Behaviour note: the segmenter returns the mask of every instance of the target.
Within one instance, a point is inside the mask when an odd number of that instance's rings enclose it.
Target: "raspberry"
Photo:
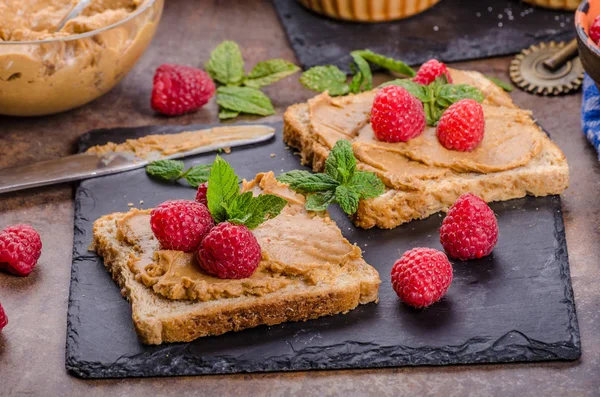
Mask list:
[[[461,195],[450,209],[442,224],[440,231],[440,241],[445,250],[450,256],[461,260],[476,259],[481,258],[490,254],[497,242],[498,238],[498,224],[494,213],[485,201],[471,193]]]
[[[600,46],[600,16],[599,14],[594,20],[592,24],[589,29],[589,36],[593,42]]]
[[[373,103],[370,120],[375,135],[378,140],[389,142],[405,142],[420,135],[424,130],[426,122],[424,109],[422,103],[405,89],[397,86],[389,86],[380,90],[376,96]]]
[[[207,195],[208,183],[203,183],[199,185],[196,196],[195,201],[202,204],[207,205]]]
[[[154,76],[151,103],[152,108],[156,111],[166,115],[172,116],[179,115],[193,111],[205,105],[213,95],[215,91],[215,84],[207,73],[202,70],[186,66],[168,64],[164,64],[157,69]]]
[[[452,83],[452,80],[448,70],[445,64],[435,59],[431,59],[422,65],[413,79],[414,82],[424,85],[428,85],[432,83],[436,78],[440,76],[445,75],[448,81],[448,83]]]
[[[429,248],[413,248],[403,254],[401,258],[393,265],[391,273],[392,286],[399,297],[405,304],[417,308],[423,308],[431,305],[441,299],[447,291],[453,279],[452,267],[447,257],[443,252]]]
[[[39,233],[33,227],[23,224],[8,227],[0,233],[0,268],[19,276],[27,276],[33,271],[41,254],[42,244]]]
[[[251,276],[256,269],[261,259],[261,247],[252,232],[245,226],[232,224],[228,222],[217,224],[202,241],[197,253],[197,258],[200,265],[205,271],[220,278],[227,279],[236,279],[245,278]]]
[[[451,105],[442,115],[438,123],[437,130],[437,136],[440,143],[446,148],[450,150],[465,151],[471,151],[477,147],[484,137],[485,123],[483,109],[479,103],[471,99],[463,99]]]
[[[162,247],[166,249],[190,252],[195,250],[206,235],[215,224],[206,206],[197,202],[185,200],[171,200],[163,203],[158,206],[151,211],[151,227],[154,234],[159,241]]]
[[[0,305],[0,332],[8,323],[8,319],[3,308],[1,304]]]

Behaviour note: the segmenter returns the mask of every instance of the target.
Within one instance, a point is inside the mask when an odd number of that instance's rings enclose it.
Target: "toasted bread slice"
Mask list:
[[[511,169],[497,172],[447,172],[436,178],[422,179],[404,187],[395,186],[382,177],[388,187],[382,196],[368,200],[361,200],[358,211],[353,218],[355,225],[364,228],[393,228],[412,220],[425,218],[439,211],[446,211],[462,193],[471,192],[479,196],[488,202],[508,200],[523,197],[527,195],[540,196],[559,194],[569,186],[569,168],[564,154],[541,130],[536,138],[540,144],[532,159],[525,164]],[[310,107],[311,102],[293,105],[284,114],[284,142],[300,151],[302,164],[311,166],[315,172],[322,172],[331,142],[326,142],[312,130]],[[468,72],[451,69],[452,78],[456,82],[471,84],[480,88],[486,97],[483,105],[489,107],[504,107],[508,112],[522,112],[513,103],[510,96],[497,87],[481,74],[476,72]],[[372,92],[345,97],[335,106],[347,106],[348,114],[358,111],[355,104],[373,97]],[[381,174],[376,168],[359,161],[357,167]],[[336,137],[335,128],[343,123],[338,123],[333,127],[331,136]],[[349,137],[339,134],[341,138],[353,141],[356,137]],[[424,163],[418,162],[419,167],[423,167]]]
[[[218,294],[212,299],[187,299],[181,297],[170,299],[143,283],[142,279],[132,266],[139,257],[138,247],[129,243],[123,235],[120,223],[129,213],[114,213],[102,217],[95,222],[93,230],[94,246],[99,255],[103,257],[105,265],[121,288],[121,293],[131,302],[133,322],[142,342],[148,344],[159,344],[167,342],[187,342],[203,336],[222,334],[226,332],[242,330],[264,324],[271,325],[289,321],[303,321],[350,311],[359,305],[377,301],[380,281],[377,271],[365,262],[358,247],[350,245],[327,215],[319,215],[306,212],[301,205],[296,204],[292,211],[295,216],[309,217],[314,222],[324,221],[323,225],[339,235],[340,242],[347,245],[352,254],[346,263],[322,263],[310,280],[297,275],[299,267],[309,268],[315,264],[286,263],[282,258],[267,258],[281,252],[278,247],[289,248],[291,240],[274,238],[267,223],[274,222],[277,218],[267,221],[261,232],[270,240],[261,240],[259,228],[255,234],[264,250],[260,267],[272,265],[279,269],[278,278],[288,279],[283,288],[263,294],[233,294],[229,298]],[[277,184],[272,173],[258,176],[257,183],[246,183],[247,190],[263,188],[268,184]],[[204,274],[203,285],[211,291],[211,284],[223,281]],[[281,193],[285,186],[277,185],[273,194]],[[294,236],[302,234],[301,225]],[[230,281],[243,283],[246,279]],[[315,245],[319,243],[307,241],[306,243]],[[306,236],[315,231],[308,230]],[[306,223],[313,227],[315,223]]]

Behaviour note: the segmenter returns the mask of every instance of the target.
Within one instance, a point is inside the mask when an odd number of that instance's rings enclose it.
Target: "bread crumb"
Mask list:
[[[144,200],[140,200],[139,203],[140,205],[144,204]]]
[[[132,203],[128,203],[127,206],[132,207],[133,207],[134,204]]]
[[[275,153],[271,153],[270,156],[272,158],[276,157],[276,154]]]
[[[224,149],[223,147],[223,151],[227,154],[230,154],[232,150],[231,147],[226,147]]]

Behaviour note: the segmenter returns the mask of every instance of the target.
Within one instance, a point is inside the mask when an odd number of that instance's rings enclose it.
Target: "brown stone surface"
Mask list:
[[[572,169],[572,184],[563,199],[572,275],[582,339],[583,356],[579,362],[391,369],[194,377],[179,378],[85,381],[69,376],[64,367],[66,317],[69,286],[73,220],[72,189],[65,185],[0,196],[0,228],[18,222],[30,223],[41,232],[44,249],[38,268],[30,277],[22,279],[0,273],[0,299],[8,314],[10,323],[0,336],[0,395],[86,396],[209,395],[401,395],[460,396],[466,395],[539,396],[543,395],[598,396],[600,391],[600,290],[596,282],[599,278],[600,236],[600,166],[594,151],[581,134],[579,121],[580,95],[543,99],[518,92],[513,95],[519,105],[531,109],[566,154]],[[214,102],[195,114],[169,119],[154,115],[148,106],[153,70],[164,61],[201,66],[212,48],[225,38],[239,41],[249,65],[271,57],[295,59],[268,0],[248,1],[168,0],[157,38],[131,74],[109,94],[85,107],[62,115],[33,119],[0,118],[0,168],[70,154],[78,135],[90,129],[104,127],[215,122],[217,112]],[[268,88],[278,112],[271,120],[278,119],[288,105],[308,98],[312,94],[300,86],[294,77]],[[508,58],[457,64],[506,78]]]

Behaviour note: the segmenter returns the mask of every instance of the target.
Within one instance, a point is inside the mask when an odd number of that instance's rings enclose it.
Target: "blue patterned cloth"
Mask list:
[[[600,158],[600,92],[592,79],[586,74],[583,85],[583,97],[581,117],[582,123],[582,131],[590,142],[596,149],[599,154],[599,160]]]

